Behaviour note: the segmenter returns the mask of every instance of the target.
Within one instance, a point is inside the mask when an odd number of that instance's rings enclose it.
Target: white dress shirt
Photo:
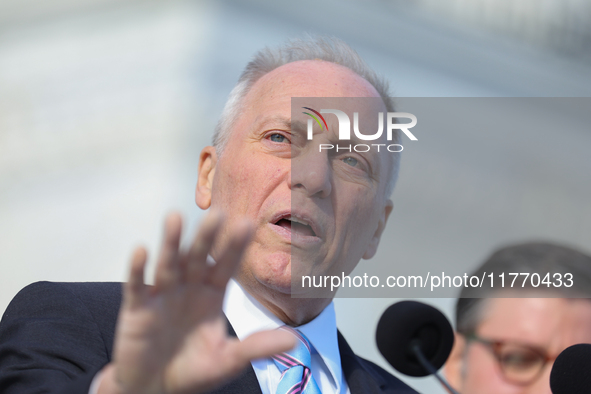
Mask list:
[[[348,394],[349,390],[342,372],[338,345],[335,310],[332,301],[315,319],[304,325],[297,327],[306,337],[313,347],[312,354],[312,374],[322,393]],[[228,284],[224,301],[223,310],[240,340],[258,331],[275,329],[285,324],[243,289],[233,278]],[[251,363],[258,379],[263,394],[274,394],[282,374],[271,358],[265,359],[253,360]]]

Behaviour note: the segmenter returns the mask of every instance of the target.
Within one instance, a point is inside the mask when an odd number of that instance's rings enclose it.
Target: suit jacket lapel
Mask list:
[[[212,394],[234,394],[238,393],[251,394],[262,394],[259,383],[253,368],[250,365],[241,375],[227,384],[217,389],[210,392]]]
[[[338,342],[341,359],[341,366],[350,391],[353,394],[358,394],[362,393],[372,394],[383,393],[382,389],[386,384],[383,378],[378,374],[365,367],[360,360],[354,353],[340,332],[338,332]]]

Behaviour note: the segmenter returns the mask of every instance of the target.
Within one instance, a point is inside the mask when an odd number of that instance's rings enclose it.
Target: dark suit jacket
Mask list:
[[[0,324],[0,394],[87,394],[92,380],[97,371],[111,360],[115,327],[121,300],[121,283],[61,283],[39,282],[30,285],[17,294],[5,312]],[[355,355],[340,333],[338,339],[343,371],[352,394],[365,393],[417,393],[402,382],[378,366]],[[254,370],[250,366],[237,378],[218,389],[213,393],[261,393]],[[236,335],[229,324],[229,334]]]

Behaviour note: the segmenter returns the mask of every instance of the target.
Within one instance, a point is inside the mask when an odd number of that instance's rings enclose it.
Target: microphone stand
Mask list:
[[[424,355],[421,349],[420,341],[414,339],[410,346],[413,353],[420,363],[430,374],[434,375],[439,382],[453,394],[460,394],[456,390],[451,387],[437,372],[437,371],[434,367],[427,359]]]

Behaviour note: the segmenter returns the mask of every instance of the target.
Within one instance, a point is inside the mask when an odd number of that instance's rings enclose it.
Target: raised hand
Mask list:
[[[179,214],[172,214],[166,219],[164,240],[155,275],[155,286],[144,285],[144,272],[147,256],[145,249],[139,247],[133,255],[128,283],[125,285],[122,306],[119,314],[112,362],[106,366],[100,379],[99,394],[152,394],[193,394],[211,389],[236,375],[247,366],[251,359],[266,357],[290,349],[295,344],[292,336],[279,330],[257,333],[242,341],[227,336],[227,327],[222,315],[222,305],[226,284],[237,267],[250,239],[252,230],[247,222],[232,223],[232,227],[215,265],[209,265],[206,260],[209,251],[218,238],[224,223],[223,215],[218,212],[211,212],[206,218],[189,249],[185,251],[179,251],[182,224]]]

